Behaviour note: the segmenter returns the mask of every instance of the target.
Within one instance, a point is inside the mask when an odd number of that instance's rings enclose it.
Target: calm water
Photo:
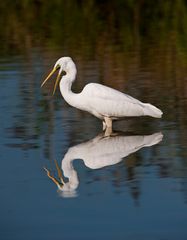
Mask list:
[[[55,46],[38,43],[29,45],[26,50],[20,51],[17,45],[8,46],[4,54],[5,45],[1,45],[0,70],[0,109],[1,113],[0,122],[0,159],[1,163],[0,186],[1,195],[0,202],[0,238],[4,240],[19,239],[82,239],[101,239],[164,240],[187,239],[187,119],[186,115],[187,103],[187,69],[186,65],[187,53],[185,49],[179,49],[176,43],[176,38],[161,43],[147,37],[147,41],[143,41],[134,28],[134,37],[124,40],[123,34],[119,36],[115,34],[122,26],[114,27],[113,39],[107,37],[107,30],[101,35],[84,38],[76,45],[73,39],[80,34],[68,35],[67,31],[72,29],[71,23],[66,31],[66,39],[64,45],[56,40]],[[99,120],[87,113],[81,112],[67,105],[58,91],[54,97],[51,96],[54,81],[50,81],[42,90],[40,84],[58,58],[65,55],[69,55],[74,59],[78,69],[77,81],[73,84],[73,90],[78,93],[88,82],[98,82],[112,87],[129,94],[145,102],[150,102],[163,110],[164,114],[162,119],[142,118],[134,118],[115,122],[114,129],[119,133],[109,138],[104,138],[102,132],[102,125]],[[44,168],[48,170],[50,175],[60,182],[59,176],[61,167],[65,184],[62,190],[48,177]],[[98,26],[93,18],[93,33]],[[133,42],[132,47],[128,44],[129,39]]]

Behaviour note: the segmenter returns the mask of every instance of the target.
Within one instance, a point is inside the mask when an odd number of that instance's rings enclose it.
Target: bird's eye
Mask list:
[[[63,69],[61,73],[62,77],[64,75],[66,75],[66,73]]]

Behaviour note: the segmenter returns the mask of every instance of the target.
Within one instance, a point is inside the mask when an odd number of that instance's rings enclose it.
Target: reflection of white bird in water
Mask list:
[[[158,143],[162,140],[163,135],[160,133],[155,133],[155,134],[144,136],[125,136],[121,135],[110,137],[103,137],[104,133],[99,135],[93,139],[88,141],[69,148],[62,161],[61,167],[64,175],[69,181],[65,183],[63,179],[61,170],[58,165],[55,161],[59,177],[59,181],[51,175],[50,171],[45,168],[47,172],[48,177],[56,184],[63,196],[72,196],[75,194],[75,190],[78,186],[79,182],[77,175],[72,163],[76,159],[82,159],[87,167],[91,169],[98,169],[119,163],[123,158],[134,152],[135,152],[144,147],[148,147],[154,145]]]
[[[144,116],[149,116],[157,118],[161,118],[163,112],[149,103],[143,103],[136,99],[128,95],[108,87],[100,84],[95,83],[91,83],[85,86],[81,93],[76,94],[71,91],[71,87],[76,77],[77,72],[76,67],[74,63],[70,57],[62,57],[56,62],[52,71],[44,81],[42,84],[42,87],[45,83],[52,75],[55,71],[59,70],[59,71],[54,88],[53,94],[54,94],[58,83],[60,79],[60,90],[62,95],[67,102],[74,107],[89,112],[103,121],[103,130],[107,129],[112,130],[112,120],[118,119],[123,117]],[[61,77],[61,75],[63,71],[67,74]]]

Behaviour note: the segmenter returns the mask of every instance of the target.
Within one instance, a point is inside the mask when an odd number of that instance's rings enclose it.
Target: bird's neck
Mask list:
[[[79,184],[79,182],[78,178],[77,173],[74,168],[73,166],[73,162],[76,157],[75,158],[74,154],[71,154],[71,150],[69,154],[69,151],[65,154],[65,155],[63,159],[62,158],[62,163],[61,165],[63,173],[66,178],[68,178],[68,182],[71,182],[71,185],[76,189]]]
[[[71,89],[72,84],[74,81],[76,77],[76,68],[74,71],[68,72],[67,72],[65,76],[63,76],[60,82],[60,90],[62,95],[66,102],[70,104],[72,106],[77,107],[78,95],[80,94],[73,93]]]

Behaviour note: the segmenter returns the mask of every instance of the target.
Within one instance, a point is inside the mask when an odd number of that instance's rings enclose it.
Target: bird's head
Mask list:
[[[57,71],[59,71],[57,77],[54,88],[53,92],[53,96],[56,90],[57,85],[60,79],[63,72],[71,74],[71,73],[76,74],[76,67],[73,61],[70,57],[61,57],[61,58],[57,60],[52,70],[48,75],[41,85],[41,87],[46,83],[53,74]]]

